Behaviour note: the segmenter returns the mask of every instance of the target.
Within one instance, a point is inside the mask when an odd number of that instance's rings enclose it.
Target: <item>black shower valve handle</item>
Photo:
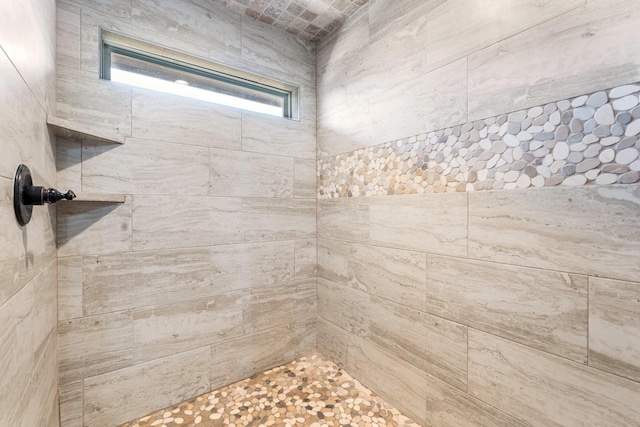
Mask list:
[[[48,189],[40,186],[25,187],[24,194],[24,203],[28,205],[43,205],[47,203],[53,204],[62,199],[73,200],[76,196],[74,192],[70,190],[66,193],[62,193],[56,189],[52,188]]]

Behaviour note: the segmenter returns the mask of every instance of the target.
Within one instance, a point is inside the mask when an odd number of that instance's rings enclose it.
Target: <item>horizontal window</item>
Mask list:
[[[101,78],[138,87],[275,116],[298,119],[298,88],[290,85],[185,54],[107,31],[102,31]]]

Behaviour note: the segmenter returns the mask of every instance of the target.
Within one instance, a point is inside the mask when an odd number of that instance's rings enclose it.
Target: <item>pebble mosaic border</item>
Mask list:
[[[415,423],[322,355],[314,353],[289,363],[266,371],[254,376],[122,425],[121,427],[158,427],[189,426],[207,427],[220,426],[291,427],[339,427],[343,426],[360,427],[420,427]]]
[[[381,144],[317,160],[318,199],[349,197],[518,189],[537,187],[625,184],[640,182],[640,84],[630,84],[536,107]]]

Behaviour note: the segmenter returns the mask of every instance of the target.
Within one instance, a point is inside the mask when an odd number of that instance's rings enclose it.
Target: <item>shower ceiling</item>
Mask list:
[[[336,28],[346,19],[353,14],[369,0],[209,0],[223,5],[236,12],[280,28],[305,40],[318,41]]]

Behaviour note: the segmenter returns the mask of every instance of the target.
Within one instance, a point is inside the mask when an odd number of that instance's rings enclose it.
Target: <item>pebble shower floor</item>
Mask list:
[[[391,427],[415,427],[419,426],[323,356],[316,353],[310,355],[181,403],[122,425],[126,427],[219,426],[265,426],[288,427],[300,426],[323,427],[336,426]]]

